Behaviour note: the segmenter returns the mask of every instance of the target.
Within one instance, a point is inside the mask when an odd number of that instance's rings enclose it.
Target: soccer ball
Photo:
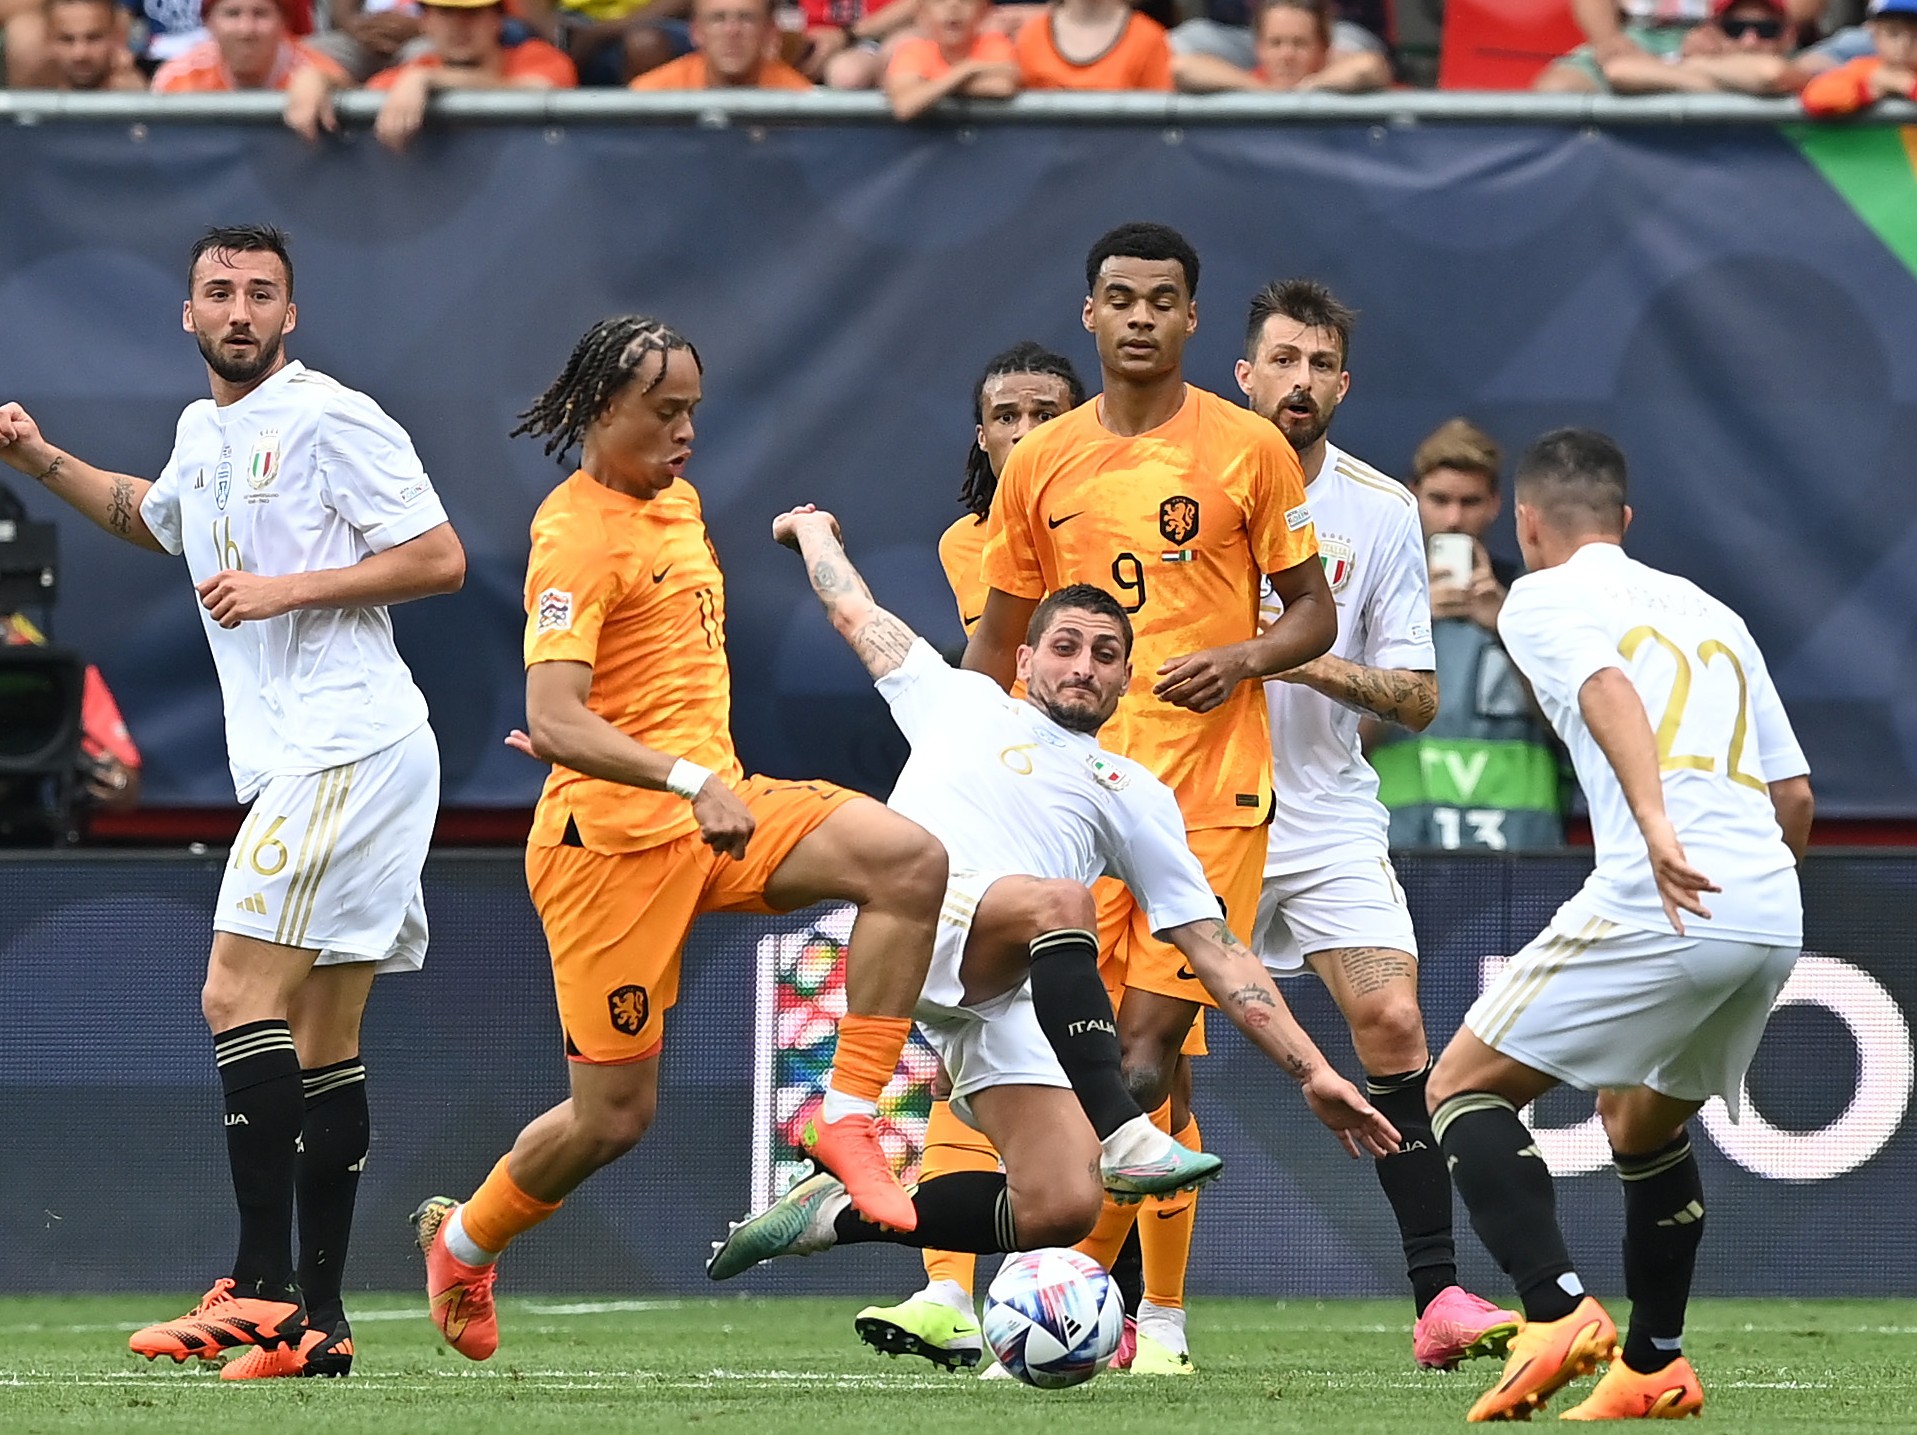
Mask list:
[[[1036,1388],[1059,1389],[1083,1383],[1105,1369],[1118,1349],[1123,1331],[1123,1307],[1117,1287],[1095,1260],[1070,1249],[1048,1248],[1009,1256],[988,1288],[982,1325],[983,1338],[1002,1367],[1015,1378]]]

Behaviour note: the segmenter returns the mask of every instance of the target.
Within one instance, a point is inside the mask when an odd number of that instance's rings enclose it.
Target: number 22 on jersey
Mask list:
[[[1677,642],[1648,624],[1627,631],[1617,648],[1626,661],[1634,663],[1648,642],[1668,655],[1674,666],[1670,691],[1654,729],[1660,771],[1695,770],[1715,774],[1718,762],[1716,755],[1677,751],[1678,740],[1692,696],[1694,674],[1691,659]],[[1733,781],[1761,792],[1768,790],[1764,780],[1741,769],[1751,724],[1749,685],[1744,667],[1732,648],[1717,638],[1701,641],[1695,652],[1699,676],[1708,678],[1717,659],[1724,658],[1736,683],[1736,706],[1727,734],[1722,734],[1724,771]]]

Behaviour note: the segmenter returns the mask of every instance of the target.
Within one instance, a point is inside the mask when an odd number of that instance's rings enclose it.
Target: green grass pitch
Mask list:
[[[1496,1368],[1481,1360],[1450,1376],[1410,1369],[1407,1306],[1396,1302],[1200,1300],[1191,1326],[1202,1372],[1190,1379],[1141,1379],[1111,1374],[1073,1391],[1044,1393],[881,1357],[858,1344],[850,1331],[857,1300],[657,1300],[513,1297],[502,1301],[504,1345],[493,1361],[475,1366],[440,1346],[413,1297],[362,1297],[352,1302],[359,1368],[350,1380],[220,1383],[212,1370],[146,1364],[124,1350],[126,1330],[189,1309],[190,1297],[0,1298],[0,1430],[12,1435],[46,1432],[192,1432],[226,1429],[312,1430],[331,1435],[544,1435],[691,1429],[749,1435],[987,1431],[992,1435],[1064,1435],[1193,1430],[1203,1435],[1304,1431],[1386,1435],[1452,1428]],[[1706,1425],[1734,1432],[1917,1430],[1917,1301],[1704,1301],[1693,1311],[1689,1350],[1707,1386]],[[1554,1400],[1552,1411],[1569,1407],[1587,1381]]]

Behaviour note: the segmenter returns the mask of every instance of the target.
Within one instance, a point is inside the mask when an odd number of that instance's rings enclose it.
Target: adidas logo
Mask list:
[[[1705,1210],[1698,1201],[1692,1201],[1671,1217],[1659,1220],[1656,1225],[1666,1228],[1691,1225],[1705,1218]]]
[[[238,909],[260,915],[269,915],[269,910],[267,902],[262,893],[255,893],[235,904]]]

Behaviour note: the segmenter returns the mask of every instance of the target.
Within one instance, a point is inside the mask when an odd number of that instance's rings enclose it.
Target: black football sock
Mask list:
[[[1634,1156],[1613,1152],[1625,1199],[1624,1273],[1632,1310],[1622,1358],[1632,1370],[1648,1374],[1664,1368],[1681,1354],[1683,1327],[1697,1253],[1706,1223],[1701,1175],[1687,1132],[1650,1154]]]
[[[227,1149],[239,1214],[239,1244],[232,1275],[241,1293],[277,1293],[294,1283],[292,1240],[296,1155],[304,1114],[299,1061],[288,1023],[280,1019],[246,1023],[214,1035],[216,1058],[224,1094]]]
[[[1367,1075],[1367,1091],[1373,1104],[1401,1134],[1399,1151],[1374,1163],[1378,1179],[1391,1206],[1399,1228],[1418,1315],[1445,1289],[1458,1283],[1453,1233],[1451,1181],[1432,1129],[1426,1103],[1426,1085],[1433,1064],[1428,1060],[1422,1069],[1397,1075]]]
[[[1109,1275],[1118,1288],[1126,1314],[1136,1318],[1143,1296],[1142,1247],[1139,1233],[1139,1225],[1135,1222],[1131,1227],[1114,1261]]]
[[[1570,1315],[1584,1295],[1556,1220],[1552,1179],[1539,1148],[1510,1101],[1486,1092],[1465,1092],[1449,1098],[1433,1113],[1432,1124],[1458,1193],[1464,1201],[1480,1240],[1517,1287],[1527,1320],[1550,1321]]]
[[[1102,1140],[1142,1113],[1124,1084],[1115,1015],[1098,972],[1097,934],[1081,929],[1061,929],[1042,934],[1031,942],[1030,982],[1034,1012],[1096,1134]]]
[[[918,1219],[916,1229],[908,1233],[890,1230],[863,1219],[850,1204],[835,1218],[835,1235],[839,1245],[877,1242],[921,1248],[987,1254],[1020,1250],[1003,1172],[953,1172],[918,1184],[912,1196]]]
[[[364,1065],[358,1057],[302,1072],[305,1107],[296,1171],[297,1205],[300,1244],[299,1281],[307,1303],[310,1326],[328,1330],[344,1316],[341,1289],[358,1185],[368,1152],[370,1128]]]

